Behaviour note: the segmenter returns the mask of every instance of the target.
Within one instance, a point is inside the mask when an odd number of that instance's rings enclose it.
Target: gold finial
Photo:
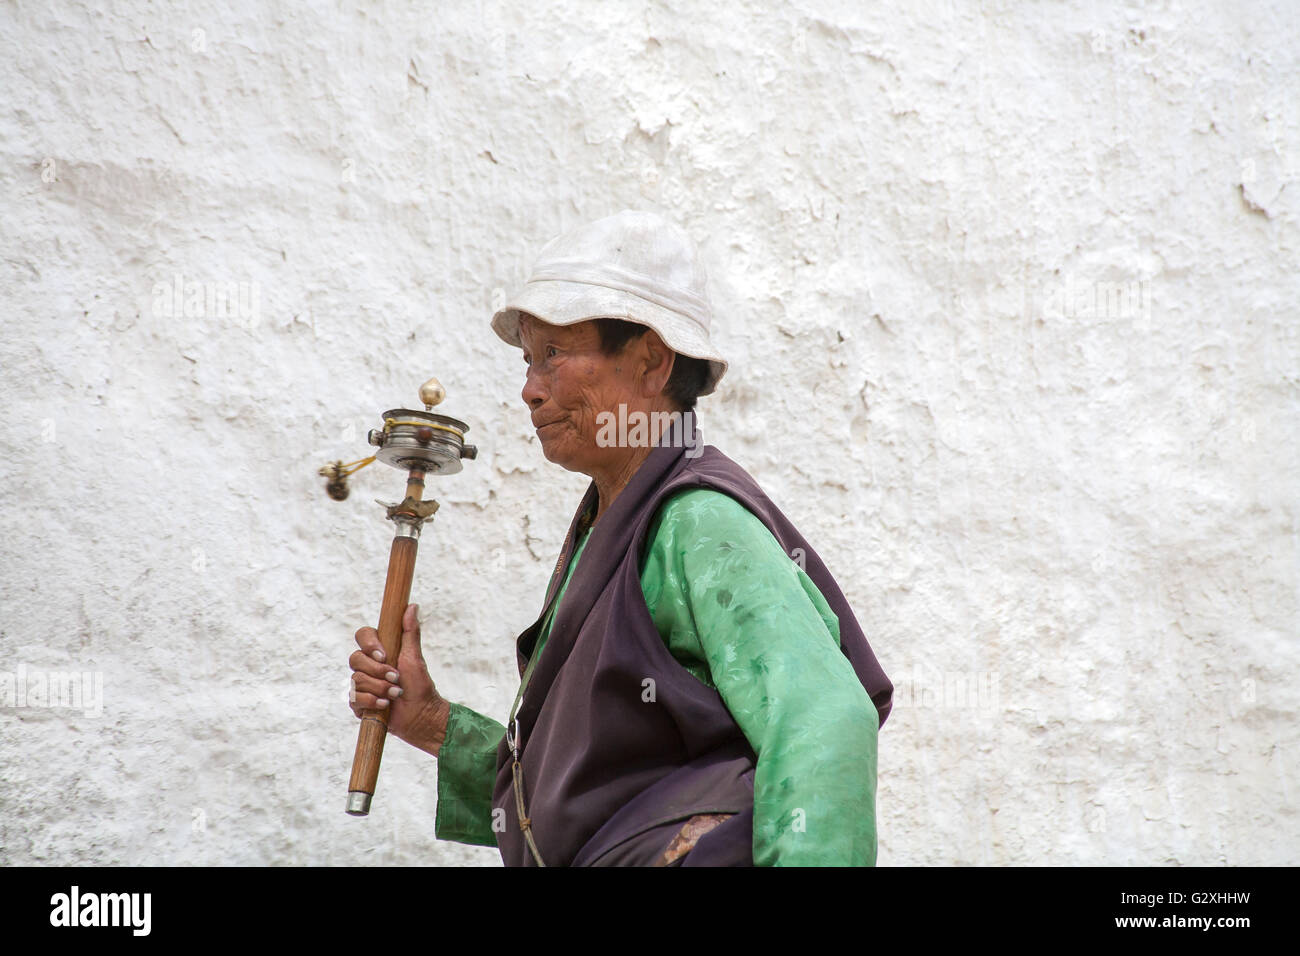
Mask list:
[[[442,402],[446,394],[445,389],[436,378],[430,378],[419,388],[419,398],[428,410]]]

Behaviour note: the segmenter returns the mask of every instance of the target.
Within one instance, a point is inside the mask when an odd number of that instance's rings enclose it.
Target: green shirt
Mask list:
[[[876,857],[875,807],[878,713],[839,646],[839,622],[817,587],[754,514],[730,496],[708,489],[690,489],[669,498],[650,527],[640,581],[650,615],[673,656],[696,678],[717,690],[756,754],[753,857],[756,865],[874,865]],[[495,847],[491,799],[497,771],[497,747],[505,733],[503,724],[453,702],[439,762],[436,838]],[[552,619],[588,539],[589,531],[578,545],[532,655],[540,654]]]

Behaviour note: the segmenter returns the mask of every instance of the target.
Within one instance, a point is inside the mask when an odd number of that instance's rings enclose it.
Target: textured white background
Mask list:
[[[488,330],[488,316],[553,234],[626,207],[663,211],[698,238],[712,268],[717,340],[734,364],[719,394],[701,401],[702,434],[749,469],[827,558],[899,690],[880,742],[881,864],[1300,864],[1297,591],[1300,6],[1288,0],[1229,3],[604,3],[277,4],[240,2],[0,4],[0,363],[0,675],[68,670],[102,675],[104,710],[0,705],[0,862],[231,864],[499,863],[495,851],[434,841],[436,761],[392,741],[369,820],[342,813],[356,723],[345,702],[353,630],[376,619],[390,531],[371,499],[400,493],[400,476],[381,465],[362,472],[347,503],[327,501],[315,470],[328,459],[364,456],[366,430],[433,372],[449,387],[446,411],[469,420],[481,457],[434,488],[443,508],[425,534],[413,595],[423,605],[428,663],[446,694],[502,719],[517,687],[510,641],[535,612],[584,479],[544,461],[520,399],[522,361]],[[180,284],[245,283],[245,311],[225,316],[165,293]]]

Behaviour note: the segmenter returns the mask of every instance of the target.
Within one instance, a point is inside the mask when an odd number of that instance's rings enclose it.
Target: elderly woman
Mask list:
[[[493,318],[493,329],[521,350],[527,370],[522,394],[546,459],[592,478],[566,536],[539,618],[516,639],[521,685],[505,725],[440,696],[423,664],[415,606],[407,608],[402,658],[390,667],[373,628],[361,628],[353,656],[354,711],[391,705],[390,732],[439,758],[436,837],[499,848],[506,865],[810,865],[875,863],[876,735],[890,708],[892,690],[837,584],[812,548],[743,468],[701,440],[695,421],[696,399],[712,393],[728,367],[709,340],[710,314],[698,252],[684,232],[652,213],[623,212],[575,230],[547,244],[523,292]]]

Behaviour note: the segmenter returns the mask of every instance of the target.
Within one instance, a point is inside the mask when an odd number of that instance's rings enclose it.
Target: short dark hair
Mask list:
[[[707,360],[675,353],[673,369],[663,393],[683,411],[693,410],[697,400],[707,383],[711,372],[710,364]],[[648,326],[629,321],[610,318],[594,319],[600,336],[600,347],[602,354],[609,356],[617,355],[629,342],[642,336],[648,330]]]

